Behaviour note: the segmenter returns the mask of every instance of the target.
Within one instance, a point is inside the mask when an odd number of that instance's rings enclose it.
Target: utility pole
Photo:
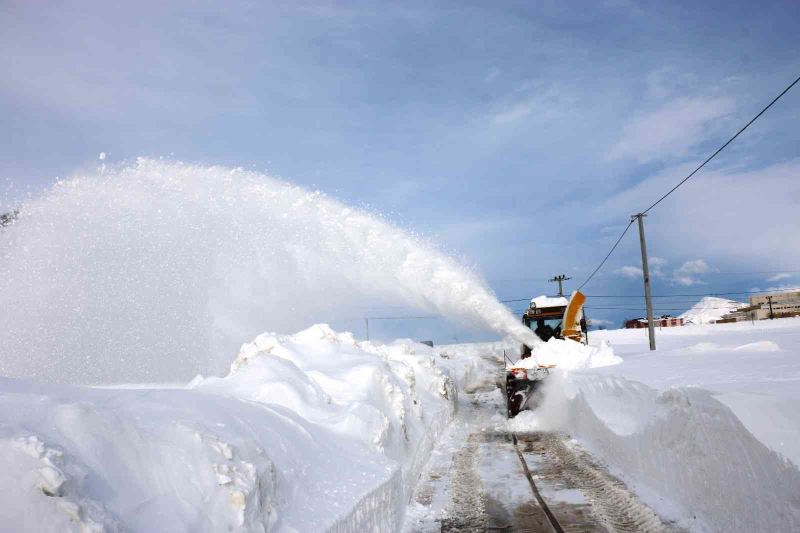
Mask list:
[[[366,340],[369,341],[369,318],[365,317],[364,320],[365,320],[366,332]]]
[[[573,279],[563,274],[557,276],[547,281],[552,282],[557,282],[559,287],[558,292],[558,296],[563,297],[564,296],[563,291],[562,282],[568,280]]]
[[[773,296],[769,295],[771,296],[766,296],[766,297],[768,301],[770,312],[770,319],[774,319],[774,316],[772,304],[772,300]]]
[[[646,304],[649,340],[649,346],[651,351],[656,350],[654,329],[653,312],[651,296],[649,272],[644,231],[643,219],[646,215],[642,213],[631,216],[631,219],[638,219],[638,223],[642,260],[642,266]]]

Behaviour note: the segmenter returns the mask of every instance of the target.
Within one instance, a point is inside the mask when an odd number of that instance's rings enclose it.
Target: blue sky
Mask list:
[[[600,260],[629,219],[685,175],[800,73],[800,13],[795,2],[425,2],[128,3],[84,2],[79,6],[11,1],[0,6],[0,117],[0,176],[4,210],[79,168],[95,164],[99,151],[118,162],[145,155],[256,168],[380,212],[402,226],[426,235],[484,273],[500,298],[522,298],[554,290],[545,280],[562,271],[580,282]],[[655,293],[680,294],[800,285],[800,89],[796,88],[715,162],[651,213],[647,221],[650,254],[656,258]],[[590,294],[640,294],[638,246],[633,231],[586,291]],[[597,309],[591,316],[617,323],[636,311]]]

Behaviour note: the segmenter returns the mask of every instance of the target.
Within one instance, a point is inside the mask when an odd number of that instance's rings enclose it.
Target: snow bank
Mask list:
[[[573,374],[568,379],[548,383],[540,413],[515,421],[517,431],[532,428],[565,430],[581,441],[591,452],[604,459],[615,473],[627,481],[641,497],[663,515],[694,531],[787,531],[800,529],[800,502],[797,497],[800,486],[800,470],[756,439],[729,408],[703,389],[677,388],[661,393],[645,385],[621,378]]]
[[[412,486],[438,435],[454,414],[455,391],[451,378],[435,364],[431,348],[405,341],[387,345],[356,342],[350,333],[338,334],[322,324],[291,336],[263,335],[243,347],[226,378],[198,378],[186,388],[90,388],[0,379],[0,494],[0,523],[9,530],[44,531],[355,531],[398,530]]]
[[[637,330],[596,331],[592,343],[610,343],[625,360],[619,365],[555,372],[545,386],[543,403],[537,411],[520,414],[511,424],[516,431],[539,429],[565,431],[602,460],[660,514],[693,531],[800,531],[800,471],[797,466],[800,455],[800,418],[797,407],[800,401],[800,319],[784,319],[753,324],[743,323],[665,329],[657,333],[657,352],[647,350],[647,337]]]
[[[509,357],[512,361],[517,358],[520,351],[520,343],[512,338],[506,338],[497,342],[471,343],[446,345],[442,345],[437,348],[441,358],[437,361],[439,366],[447,368],[450,374],[456,381],[459,389],[470,393],[486,387],[492,387],[499,380],[503,382],[505,375],[498,375],[498,370]]]
[[[732,300],[717,297],[705,296],[690,309],[678,316],[683,319],[685,324],[693,324],[697,325],[714,323],[717,320],[721,319],[723,315],[734,311],[747,305],[743,303]]]

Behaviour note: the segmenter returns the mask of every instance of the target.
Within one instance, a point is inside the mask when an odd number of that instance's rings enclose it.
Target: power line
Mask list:
[[[742,133],[759,118],[795,85],[800,81],[800,77],[798,77],[779,94],[766,106],[723,145],[719,148],[693,171],[646,209],[639,214],[644,215],[665,199],[692,177],[729,145]],[[633,218],[608,253],[598,266],[582,284],[577,288],[579,290],[588,283],[605,263],[610,256],[614,251],[632,224]]]
[[[754,117],[724,144],[710,156],[698,167],[650,206],[640,213],[645,214],[670,195],[692,177],[708,163],[713,159],[739,136],[743,132],[759,118],[774,104],[783,96],[795,85],[800,81],[800,76],[790,84]]]
[[[579,290],[589,282],[605,263],[614,251],[621,241],[633,223],[633,218],[625,228],[620,236],[605,257],[597,267],[581,285],[576,289]]]
[[[800,287],[788,287],[784,288],[767,290],[747,291],[716,292],[708,293],[679,294],[665,295],[652,295],[653,298],[693,297],[702,296],[738,295],[749,294],[755,294],[779,292],[800,290]],[[643,298],[643,295],[586,295],[587,297],[596,298]]]
[[[735,272],[715,271],[704,272],[703,276],[741,276],[775,274],[795,274],[800,273],[800,270],[773,270],[771,271],[752,271],[748,272],[742,271]],[[604,274],[596,277],[608,276],[612,274]]]

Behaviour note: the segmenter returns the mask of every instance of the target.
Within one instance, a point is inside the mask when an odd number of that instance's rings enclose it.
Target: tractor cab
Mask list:
[[[547,342],[550,338],[569,339],[587,344],[587,326],[583,311],[583,305],[586,297],[581,293],[576,291],[570,300],[561,296],[556,297],[540,296],[532,299],[528,308],[522,315],[522,321],[524,325],[532,330],[542,341]],[[523,345],[522,358],[530,357],[531,352],[530,347]]]

